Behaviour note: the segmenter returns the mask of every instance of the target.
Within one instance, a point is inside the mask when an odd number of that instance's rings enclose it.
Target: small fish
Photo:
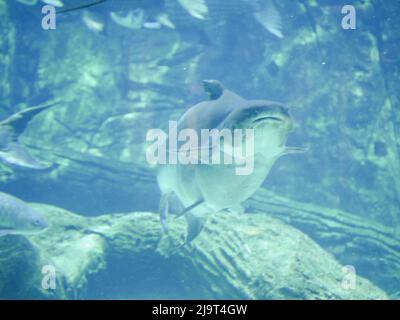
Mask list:
[[[143,26],[145,29],[156,30],[160,29],[162,28],[162,24],[158,21],[147,21],[145,22],[144,22]],[[172,28],[174,28],[173,26]]]
[[[178,2],[189,14],[195,18],[200,19],[205,19],[208,13],[208,8],[206,3],[205,0],[178,0]]]
[[[21,235],[38,233],[49,227],[49,223],[46,218],[41,215],[33,208],[21,200],[15,197],[2,192],[0,192],[0,236],[12,234],[19,234]]]
[[[134,10],[129,10],[127,14],[126,15],[122,15],[116,12],[111,12],[110,15],[111,19],[117,24],[125,28],[133,30],[137,30],[142,28],[145,22],[145,11],[139,8]]]
[[[29,123],[37,114],[59,103],[59,101],[55,101],[40,106],[28,108],[12,115],[6,119],[0,122],[0,161],[12,166],[14,166],[20,169],[26,168],[24,169],[44,170],[50,168],[50,165],[46,164],[35,159],[23,145],[20,141],[20,136],[25,130]]]
[[[99,33],[103,32],[105,25],[105,24],[92,13],[85,9],[82,15],[82,20],[85,25],[88,29],[97,33]]]
[[[272,0],[269,0],[262,4],[259,4],[257,8],[253,14],[257,21],[268,31],[272,34],[279,38],[283,38],[282,25],[281,17],[277,9]]]

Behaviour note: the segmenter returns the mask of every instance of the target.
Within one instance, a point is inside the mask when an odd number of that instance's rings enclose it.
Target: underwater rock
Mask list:
[[[49,298],[46,293],[40,291],[41,275],[41,270],[37,251],[35,251],[31,243],[25,238],[21,236],[9,235],[0,238],[0,299],[22,299]]]
[[[163,237],[157,214],[144,212],[105,215],[94,218],[85,218],[55,207],[39,204],[32,205],[52,222],[52,226],[44,233],[26,238],[13,236],[0,238],[0,298],[9,298],[95,298],[217,298],[268,299],[295,298],[300,299],[386,299],[387,295],[368,280],[358,276],[353,290],[341,288],[344,277],[343,266],[306,235],[290,226],[265,214],[241,215],[232,214],[228,221],[224,213],[214,215],[202,234],[191,245],[177,246],[182,242],[185,227],[182,218],[171,222],[171,239]],[[55,289],[43,289],[44,266],[51,266],[56,272]],[[157,280],[158,285],[145,285]],[[11,290],[11,286],[17,286],[20,290]]]

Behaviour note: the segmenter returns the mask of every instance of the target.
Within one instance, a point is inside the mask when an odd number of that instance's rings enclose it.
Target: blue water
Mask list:
[[[33,1],[31,5],[18,0],[0,2],[0,120],[16,112],[57,99],[62,100],[59,105],[35,117],[21,136],[21,141],[35,158],[51,165],[44,171],[15,167],[5,161],[0,162],[0,191],[13,195],[25,201],[53,205],[86,217],[139,211],[157,212],[161,194],[156,182],[156,170],[146,162],[146,133],[153,128],[168,129],[168,120],[176,120],[191,106],[208,99],[202,87],[203,79],[217,79],[228,89],[247,99],[263,99],[277,101],[288,107],[294,124],[285,145],[309,149],[306,153],[283,156],[276,161],[261,187],[292,201],[343,211],[365,223],[369,236],[379,238],[376,227],[392,239],[393,257],[386,256],[372,244],[353,251],[349,245],[359,234],[340,234],[346,230],[362,230],[329,226],[321,227],[326,234],[338,232],[341,240],[336,242],[296,219],[288,223],[308,235],[344,265],[354,263],[361,273],[393,298],[398,297],[398,273],[371,276],[380,265],[391,265],[387,270],[396,270],[400,221],[400,120],[399,116],[400,68],[399,51],[400,3],[395,1],[286,0],[282,1],[232,0],[205,0],[202,6],[185,8],[176,0],[110,0],[85,8],[77,8],[97,2],[93,0],[64,1],[64,7],[45,7],[47,1]],[[191,296],[180,281],[172,276],[174,265],[149,257],[143,252],[138,268],[133,269],[122,260],[110,260],[98,276],[92,276],[86,289],[77,293],[76,297],[118,299],[141,298],[196,298],[196,292]],[[9,294],[0,291],[6,297],[25,298],[10,289]],[[339,216],[340,225],[353,225]],[[356,255],[369,252],[365,261]]]

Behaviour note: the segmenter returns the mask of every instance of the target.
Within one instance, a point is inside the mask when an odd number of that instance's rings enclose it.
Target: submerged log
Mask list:
[[[185,228],[184,219],[170,219],[171,238],[162,234],[158,214],[143,212],[107,215],[92,218],[85,218],[55,207],[37,204],[36,208],[51,220],[52,226],[44,233],[29,237],[30,241],[20,236],[5,236],[0,239],[0,270],[2,270],[0,282],[0,297],[7,298],[12,294],[14,298],[181,298],[277,299],[290,298],[313,299],[385,299],[388,295],[363,277],[356,277],[354,287],[349,288],[343,285],[346,280],[343,266],[304,233],[266,214],[240,215],[222,213],[212,216],[202,233],[193,243],[182,245]],[[55,290],[43,288],[43,266],[51,265],[56,272],[56,286]],[[22,274],[19,281],[20,291],[6,289]],[[26,270],[16,267],[22,262],[30,268]],[[18,246],[19,250],[9,250],[9,246]],[[14,277],[6,277],[13,273]]]
[[[293,226],[309,236],[326,250],[337,258],[342,264],[354,266],[358,274],[367,278],[385,290],[393,297],[399,297],[400,279],[400,240],[393,231],[388,228],[353,214],[339,210],[294,201],[277,195],[264,189],[260,189],[254,196],[245,203],[248,212],[262,212]],[[23,184],[33,197],[43,202],[55,204],[78,212],[88,214],[85,206],[90,205],[89,214],[96,214],[96,207],[103,209],[100,213],[116,211],[133,211],[156,210],[157,204],[154,200],[159,195],[154,173],[142,166],[117,163],[98,157],[73,153],[63,154],[52,151],[52,157],[59,166],[54,175],[43,175],[37,178],[30,176],[16,181],[15,186]],[[47,193],[49,187],[58,192]],[[16,188],[8,191],[17,191],[22,189]],[[83,200],[73,202],[67,199]],[[62,200],[56,195],[63,194]],[[39,185],[37,179],[43,182]],[[35,188],[28,187],[35,184]],[[40,189],[41,185],[46,189]]]
[[[247,208],[252,211],[259,212],[267,212],[276,218],[286,222],[304,232],[337,258],[341,263],[354,266],[358,273],[371,280],[389,293],[394,297],[399,297],[400,293],[400,239],[394,230],[362,217],[336,209],[327,208],[312,204],[307,204],[281,197],[264,189],[260,189],[247,203]]]

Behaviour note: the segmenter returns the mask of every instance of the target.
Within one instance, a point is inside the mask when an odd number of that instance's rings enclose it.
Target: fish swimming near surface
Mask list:
[[[98,0],[83,1],[83,4],[74,7],[70,7],[57,11],[61,14],[86,9],[96,8],[98,15],[94,20],[99,23],[101,14],[104,25],[108,14],[112,21],[121,26],[130,29],[137,29],[142,27],[152,29],[162,28],[162,26],[174,29],[178,27],[182,29],[195,25],[197,21],[202,21],[208,24],[219,25],[223,24],[231,17],[243,16],[254,18],[266,30],[279,38],[283,37],[281,16],[273,0],[240,0],[232,1],[210,0]],[[82,16],[84,24],[88,25],[88,14]],[[89,28],[94,23],[90,22]]]
[[[152,24],[157,23],[159,27],[164,26],[171,28],[175,28],[169,19],[165,9],[165,3],[168,1],[174,1],[190,16],[197,19],[204,19],[208,11],[208,10],[205,0],[133,0],[129,1],[125,0],[94,0],[92,1],[81,1],[85,4],[78,5],[60,10],[57,13],[62,14],[85,9],[96,8],[98,16],[103,16],[104,21],[108,14],[112,21],[121,26],[130,29],[137,29]],[[153,26],[148,28],[154,28]]]
[[[197,28],[206,28],[210,38],[212,39],[217,36],[218,31],[221,26],[226,26],[231,29],[235,25],[248,24],[255,20],[264,30],[279,38],[283,38],[283,34],[282,17],[274,0],[239,0],[231,1],[209,0],[205,0],[208,9],[207,14],[202,20],[188,20],[187,16],[183,15],[179,6],[174,2],[170,1],[166,1],[165,7],[171,21],[176,24],[178,29],[187,28],[197,25]]]
[[[15,234],[23,235],[39,233],[49,227],[49,223],[46,218],[41,215],[33,208],[21,200],[15,197],[2,192],[0,192],[0,236]]]
[[[82,20],[86,27],[90,30],[95,32],[96,33],[102,33],[105,27],[105,26],[104,22],[99,19],[93,14],[90,11],[86,10],[85,9],[82,15]]]
[[[16,113],[4,120],[0,121],[0,161],[8,165],[13,166],[19,169],[25,169],[42,170],[49,169],[51,165],[42,162],[33,157],[28,150],[20,141],[20,136],[25,130],[30,121],[38,114],[47,109],[59,103],[59,101],[55,101],[46,104],[34,107],[31,107]]]
[[[236,171],[237,167],[231,164],[222,164],[218,165],[201,162],[197,164],[184,164],[180,163],[160,165],[157,177],[158,184],[161,191],[160,212],[163,229],[168,233],[167,219],[169,211],[169,202],[172,197],[177,197],[185,209],[178,216],[184,215],[187,219],[188,227],[186,241],[190,242],[200,233],[209,215],[218,211],[245,212],[241,204],[256,192],[266,178],[275,161],[283,155],[293,153],[301,153],[307,151],[302,148],[285,146],[287,137],[293,126],[293,122],[287,108],[279,103],[266,100],[246,100],[230,90],[225,89],[221,83],[215,80],[204,81],[204,89],[209,95],[210,100],[199,103],[187,110],[179,120],[177,126],[178,132],[187,128],[194,129],[200,135],[202,129],[234,130],[239,129],[253,129],[254,139],[254,152],[245,155],[253,160],[254,168],[251,174],[245,175],[238,175]],[[165,147],[169,153],[180,152],[176,149],[171,151],[167,140]],[[202,144],[199,149],[205,148]]]

